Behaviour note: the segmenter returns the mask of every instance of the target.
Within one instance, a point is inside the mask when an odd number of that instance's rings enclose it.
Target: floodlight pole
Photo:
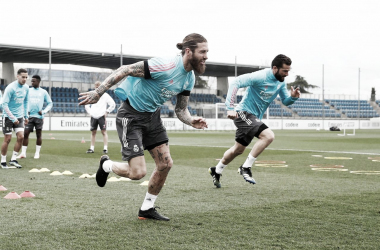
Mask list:
[[[325,105],[324,92],[324,64],[322,64],[322,100],[323,104],[322,109],[322,130],[324,130],[324,125],[325,111],[325,107],[324,109]]]
[[[51,37],[49,37],[49,95],[51,98],[51,87],[52,89],[51,84],[52,86],[51,77]],[[51,131],[51,111],[53,110],[49,110],[49,131]]]
[[[121,45],[120,58],[120,66],[124,65],[123,64],[123,58],[122,47],[122,43]]]
[[[360,130],[360,67],[358,70],[358,118],[359,124],[358,126]]]
[[[237,56],[235,56],[235,80],[236,82],[237,74]],[[235,100],[235,104],[237,104],[237,94],[236,92],[235,98],[234,102]]]

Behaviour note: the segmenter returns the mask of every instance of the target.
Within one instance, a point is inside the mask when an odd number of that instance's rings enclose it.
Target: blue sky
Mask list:
[[[361,68],[361,92],[369,95],[372,86],[380,88],[379,53],[380,36],[377,27],[380,22],[380,0],[357,1],[325,0],[314,1],[304,0],[291,0],[285,1],[271,0],[263,1],[249,0],[245,1],[205,0],[195,0],[191,1],[173,0],[120,1],[112,0],[105,1],[89,0],[46,1],[38,0],[30,1],[20,0],[18,1],[1,1],[0,6],[2,13],[0,17],[0,43],[32,46],[49,47],[49,37],[52,37],[52,47],[57,48],[119,53],[121,43],[125,54],[152,56],[168,56],[178,52],[175,45],[189,33],[196,32],[205,36],[209,43],[209,61],[235,63],[235,55],[239,64],[268,65],[275,56],[280,53],[287,55],[293,59],[292,72],[286,81],[292,81],[295,75],[302,75],[310,84],[322,86],[322,63],[325,69],[325,94],[358,94],[358,68]],[[313,93],[320,93],[322,89],[316,89]]]

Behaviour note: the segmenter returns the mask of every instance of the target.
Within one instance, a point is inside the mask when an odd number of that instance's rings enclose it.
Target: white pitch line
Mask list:
[[[328,151],[314,150],[310,150],[290,149],[281,149],[271,148],[267,148],[264,150],[269,150],[288,151],[307,152],[322,153],[333,153],[346,154],[365,155],[379,155],[380,157],[380,153],[367,153],[359,152],[339,151]],[[169,145],[172,146],[182,146],[201,147],[220,148],[229,148],[233,145],[229,146],[214,146],[198,144],[171,144],[169,139]],[[78,139],[60,139],[58,140],[63,140],[78,141]],[[115,141],[109,140],[108,143],[120,143],[119,141]]]
[[[350,154],[363,155],[380,155],[380,153],[369,153],[357,152],[339,151],[329,151],[313,150],[309,150],[291,149],[281,149],[271,148],[267,148],[264,150],[268,150],[287,151],[308,152],[328,153]],[[169,142],[169,145],[174,146],[187,146],[202,147],[221,148],[230,148],[230,146],[219,146],[201,145],[195,145],[177,144],[170,144]]]

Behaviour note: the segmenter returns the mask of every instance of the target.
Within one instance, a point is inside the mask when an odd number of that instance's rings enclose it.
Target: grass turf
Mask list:
[[[226,149],[234,144],[234,133],[202,131],[194,132],[169,132],[171,154],[175,163],[156,202],[161,208],[159,212],[171,218],[170,222],[152,221],[141,221],[137,219],[137,213],[148,187],[138,184],[148,179],[154,167],[153,160],[146,154],[148,175],[139,181],[107,183],[104,188],[99,188],[94,179],[83,179],[77,178],[84,173],[95,174],[102,149],[101,134],[97,135],[97,142],[94,154],[86,154],[89,144],[90,132],[74,132],[44,131],[41,158],[37,160],[33,159],[35,139],[32,133],[26,159],[18,160],[23,169],[0,169],[0,184],[9,190],[0,192],[0,227],[0,249],[380,249],[380,175],[354,174],[350,171],[380,171],[380,162],[371,161],[368,157],[380,157],[379,130],[357,130],[354,137],[338,137],[334,131],[292,131],[275,131],[276,139],[258,160],[283,160],[289,167],[254,167],[253,172],[257,185],[249,185],[237,173],[237,169],[244,161],[248,151],[234,160],[223,172],[221,189],[216,189],[207,171],[208,167],[215,165]],[[109,131],[109,156],[116,161],[121,160],[120,145],[115,131]],[[44,168],[61,171],[68,170],[75,174],[71,176],[52,176],[47,173],[28,173],[31,168]],[[2,199],[10,190],[19,193],[29,189],[37,197],[14,200]],[[312,171],[311,164],[342,165],[349,171]],[[350,157],[354,159],[327,159],[323,157]],[[8,150],[8,161],[14,142],[14,138]],[[87,140],[86,144],[81,143],[82,136]]]

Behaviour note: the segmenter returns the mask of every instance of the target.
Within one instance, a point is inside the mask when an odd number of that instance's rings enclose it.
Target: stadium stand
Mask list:
[[[299,98],[296,102],[289,106],[288,107],[294,111],[299,117],[323,117],[323,116],[327,118],[340,118],[341,114],[335,110],[330,108],[332,107],[331,106],[327,104],[323,104],[320,100],[316,99],[313,99]]]
[[[360,100],[360,105],[358,100],[341,100],[331,99],[326,101],[327,104],[328,102],[331,106],[340,111],[349,118],[357,118],[359,117],[358,113],[360,114],[360,118],[370,118],[379,117],[379,115],[377,111],[373,109],[369,102],[364,100]]]

